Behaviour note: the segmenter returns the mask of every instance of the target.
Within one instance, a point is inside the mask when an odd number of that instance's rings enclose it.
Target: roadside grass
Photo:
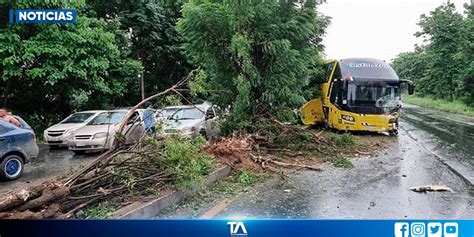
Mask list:
[[[341,155],[337,155],[333,156],[330,156],[325,158],[325,161],[329,162],[334,165],[337,169],[338,168],[350,169],[354,167],[353,163],[348,159],[345,157]]]
[[[402,101],[411,104],[423,107],[430,108],[442,111],[459,114],[474,117],[474,107],[471,107],[460,101],[450,101],[439,99],[434,99],[426,97],[421,97],[410,95],[402,95]]]
[[[216,181],[215,183],[205,188],[195,196],[183,199],[183,201],[164,210],[159,214],[159,218],[172,216],[180,212],[184,212],[192,217],[198,217],[200,213],[200,209],[213,202],[220,199],[233,197],[253,186],[259,183],[262,183],[270,177],[267,173],[260,173],[248,170],[238,170],[230,176],[225,179]]]
[[[350,148],[356,145],[357,143],[355,138],[353,134],[347,133],[337,134],[339,133],[328,132],[330,133],[326,133],[326,138],[335,145],[347,148]]]
[[[107,218],[111,216],[115,210],[115,208],[112,202],[107,201],[103,201],[85,209],[84,208],[83,215],[85,219],[102,219]]]

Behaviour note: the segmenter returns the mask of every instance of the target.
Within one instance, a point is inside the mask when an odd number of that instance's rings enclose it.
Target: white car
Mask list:
[[[82,154],[87,151],[96,152],[110,149],[114,141],[117,130],[128,112],[128,110],[112,110],[103,112],[98,115],[86,125],[75,131],[67,140],[68,149],[77,154]],[[124,127],[126,143],[132,143],[137,141],[144,135],[145,131],[143,119],[143,109],[140,109],[134,112],[134,113],[127,123],[125,129]]]
[[[200,134],[207,139],[213,139],[219,137],[220,129],[218,122],[218,116],[216,112],[216,107],[215,107],[208,103],[203,104],[193,105],[187,105],[167,107],[163,110],[174,111],[171,115],[166,117],[163,124],[163,129],[158,135],[163,138],[174,134],[183,137],[193,138]]]
[[[60,146],[67,146],[66,140],[78,129],[84,126],[93,119],[99,114],[106,111],[104,110],[92,110],[90,111],[85,111],[72,114],[59,123],[52,126],[46,129],[43,134],[43,138],[44,142],[50,146],[50,148],[56,148]]]

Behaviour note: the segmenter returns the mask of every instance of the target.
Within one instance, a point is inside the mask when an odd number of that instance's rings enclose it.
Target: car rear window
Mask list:
[[[21,128],[28,129],[32,129],[22,118],[18,116],[14,116],[20,123],[21,124]]]

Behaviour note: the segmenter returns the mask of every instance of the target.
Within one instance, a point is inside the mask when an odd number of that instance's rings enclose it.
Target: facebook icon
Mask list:
[[[394,230],[395,236],[396,237],[408,237],[409,225],[409,223],[405,222],[397,222],[396,221]]]

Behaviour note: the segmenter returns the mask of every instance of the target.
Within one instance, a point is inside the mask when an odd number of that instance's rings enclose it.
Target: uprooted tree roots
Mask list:
[[[206,151],[214,156],[220,162],[228,165],[236,169],[266,170],[275,171],[279,168],[302,168],[320,171],[320,168],[310,165],[300,164],[293,162],[281,161],[275,158],[274,153],[280,153],[287,157],[303,156],[305,154],[301,150],[309,153],[315,151],[320,151],[320,147],[327,145],[328,143],[325,139],[309,130],[291,125],[287,125],[275,120],[265,120],[260,124],[260,128],[257,133],[243,135],[238,134],[222,139],[215,143],[209,144],[205,147]]]

